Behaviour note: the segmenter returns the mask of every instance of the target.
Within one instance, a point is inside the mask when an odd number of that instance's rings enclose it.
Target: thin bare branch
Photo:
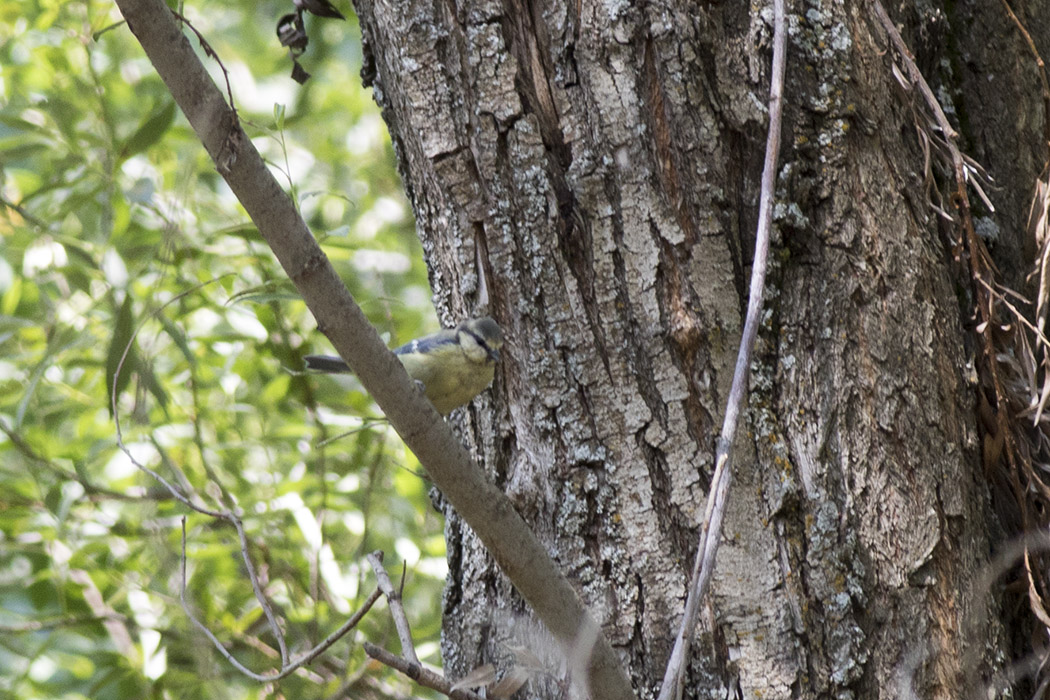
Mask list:
[[[276,639],[281,655],[282,666],[287,666],[289,659],[289,654],[284,634],[260,581],[249,548],[248,539],[241,518],[230,511],[225,519],[234,525],[238,534],[242,559],[245,564],[246,570],[256,598],[262,609],[270,627],[272,633]]]
[[[227,512],[210,509],[196,502],[192,492],[188,495],[156,471],[137,460],[124,441],[123,428],[118,402],[117,386],[134,343],[145,324],[157,316],[170,305],[201,289],[222,279],[224,276],[203,282],[177,295],[154,310],[139,322],[125,346],[113,376],[113,385],[110,389],[110,404],[115,426],[117,446],[135,467],[162,485],[174,498],[187,507],[199,513],[218,518],[226,518]]]
[[[180,601],[185,613],[192,623],[211,641],[213,645],[226,660],[239,671],[250,678],[261,682],[272,679],[263,674],[258,674],[245,666],[230,652],[207,626],[195,616],[186,597],[187,581],[186,529],[185,522],[185,516],[182,520],[181,580],[180,587]]]
[[[226,521],[233,525],[238,534],[242,559],[254,592],[280,650],[282,666],[287,666],[289,658],[286,640],[270,604],[259,581],[256,568],[250,555],[247,536],[241,519],[232,509],[218,510],[208,508],[198,503],[196,492],[185,493],[156,471],[138,460],[124,442],[119,408],[117,387],[126,362],[137,337],[147,321],[153,318],[174,302],[208,285],[219,281],[221,277],[200,284],[176,296],[153,311],[137,325],[124,348],[116,368],[110,393],[111,406],[114,419],[117,445],[134,466],[164,486],[176,500],[198,513]],[[248,672],[246,668],[236,662],[238,669]],[[200,628],[204,625],[193,619]],[[184,600],[183,608],[189,612]],[[208,635],[217,642],[209,630]],[[185,521],[183,527],[185,538]]]
[[[223,657],[239,671],[248,677],[261,682],[270,682],[279,680],[295,672],[318,656],[354,628],[382,595],[377,586],[358,610],[341,626],[329,635],[320,643],[293,661],[288,661],[282,655],[282,664],[279,671],[266,674],[259,674],[244,666],[223,644],[208,627],[196,617],[186,597],[186,567],[187,563],[186,546],[185,517],[183,518],[180,599],[184,611],[193,624],[208,638]],[[283,634],[280,639],[283,645]]]
[[[471,691],[463,689],[452,690],[452,683],[439,674],[429,669],[418,662],[413,662],[398,656],[378,646],[365,642],[363,648],[368,656],[386,665],[399,671],[418,684],[441,693],[455,700],[485,700],[481,696]]]
[[[390,610],[400,641],[403,655],[409,662],[418,664],[419,660],[414,647],[409,623],[401,602],[401,591],[395,589],[383,565],[383,552],[378,550],[368,554],[366,558],[371,565],[376,576],[378,587],[387,598]]]
[[[1015,13],[1007,0],[1001,0],[1003,6],[1008,15],[1017,27],[1036,63],[1036,67],[1040,80],[1044,113],[1043,133],[1045,145],[1050,146],[1050,79],[1047,75],[1045,64],[1031,35]]]
[[[774,0],[773,54],[770,80],[769,119],[765,159],[762,179],[757,232],[746,319],[721,432],[716,448],[716,465],[703,523],[683,618],[663,680],[658,700],[671,700],[682,696],[686,664],[702,598],[706,593],[714,568],[731,477],[730,456],[739,416],[746,397],[751,355],[761,319],[781,131],[782,99],[786,59],[786,25],[784,0]]]
[[[1027,328],[1034,334],[1041,344],[1050,347],[1050,340],[1023,315],[1021,311],[1007,301],[1006,294],[1017,295],[1012,290],[1008,290],[1004,293],[993,288],[986,280],[980,278],[976,281],[987,290],[989,294],[995,297],[1010,310],[1011,313],[1019,323]]]

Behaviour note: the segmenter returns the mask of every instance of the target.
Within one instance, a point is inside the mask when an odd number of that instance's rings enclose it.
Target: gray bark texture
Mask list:
[[[765,137],[772,8],[740,2],[613,2],[356,0],[366,46],[366,77],[383,107],[423,238],[438,306],[449,320],[486,312],[502,323],[508,342],[492,393],[459,419],[464,437],[573,582],[623,660],[640,698],[654,697],[677,629],[711,476],[713,449],[742,326]],[[686,692],[689,698],[957,698],[986,693],[1011,656],[996,590],[984,583],[997,537],[981,460],[975,412],[968,274],[953,254],[950,229],[930,207],[912,97],[893,74],[893,52],[865,2],[791,1],[785,115],[767,318],[753,364],[749,405],[734,447],[734,482],[713,585],[696,632]],[[1010,282],[1024,278],[1028,201],[1042,162],[1040,90],[1030,54],[1000,3],[887,5],[949,115],[959,120],[963,149],[987,167],[1001,188],[987,218],[1001,235],[995,252]],[[557,655],[510,585],[464,524],[451,513],[447,528],[451,572],[445,598],[444,660],[451,679],[489,662],[504,670],[533,653],[547,669],[529,680],[528,698],[565,697]],[[1050,47],[1045,2],[1015,8],[1041,47]]]

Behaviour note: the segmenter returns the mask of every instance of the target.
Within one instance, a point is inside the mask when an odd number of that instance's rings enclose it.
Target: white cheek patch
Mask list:
[[[480,363],[485,361],[488,355],[486,348],[480,344],[476,338],[470,333],[464,332],[459,335],[460,345],[464,353],[469,360],[473,362]]]

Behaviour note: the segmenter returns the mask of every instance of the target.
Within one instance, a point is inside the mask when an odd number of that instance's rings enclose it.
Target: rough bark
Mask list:
[[[713,443],[739,337],[761,168],[769,53],[768,8],[738,3],[439,3],[357,0],[371,81],[390,128],[420,226],[438,303],[451,319],[475,310],[480,298],[505,329],[509,343],[487,408],[465,417],[462,432],[577,586],[625,662],[641,697],[654,693],[675,635],[710,475]],[[962,698],[1002,665],[1005,648],[998,619],[996,594],[975,584],[990,555],[988,492],[981,472],[967,344],[966,277],[924,195],[922,159],[906,94],[894,78],[887,43],[862,2],[793,5],[777,217],[779,242],[765,330],[753,370],[749,423],[736,442],[734,486],[712,595],[696,635],[688,696]],[[509,585],[466,528],[450,513],[444,654],[450,677],[512,656],[508,645],[526,646],[543,657],[550,649]],[[992,146],[995,114],[986,113],[980,75],[1008,73],[1025,56],[1016,43],[998,53],[972,48],[976,10],[960,3],[956,22],[927,5],[899,18],[927,67],[962,66],[941,76],[971,115],[967,134]],[[1017,269],[1024,261],[1021,204],[1034,180],[1041,123],[1029,115],[994,143],[1029,151],[1022,159],[999,154],[994,174],[1004,188],[1003,261]],[[997,99],[1037,105],[1038,87],[1014,72]],[[944,55],[929,35],[934,29],[973,50]],[[531,697],[556,697],[555,680],[537,676]],[[989,5],[978,10],[1007,35],[1011,25]]]

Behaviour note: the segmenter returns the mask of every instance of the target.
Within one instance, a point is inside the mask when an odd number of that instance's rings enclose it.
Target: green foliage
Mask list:
[[[186,517],[187,595],[199,619],[248,667],[263,673],[276,667],[275,645],[244,569],[236,533],[228,524],[189,511],[117,449],[114,407],[130,454],[172,483],[194,491],[209,508],[230,501],[242,512],[255,564],[295,654],[305,651],[341,625],[375,585],[363,554],[381,548],[395,577],[408,559],[407,604],[422,643],[437,640],[444,546],[418,465],[383,422],[363,419],[377,412],[353,381],[301,375],[302,355],[330,349],[275,261],[229,192],[111,3],[42,1],[4,4],[0,10],[0,550],[0,698],[327,697],[365,688],[376,698],[405,682],[367,664],[358,643],[363,636],[388,647],[395,638],[386,612],[377,609],[351,634],[303,672],[266,687],[239,674],[193,625],[179,604],[182,517]],[[272,34],[277,20],[292,4],[206,1],[181,7],[228,69],[244,127],[290,192],[353,292],[393,344],[432,329],[425,270],[385,129],[359,79],[360,47],[356,23],[307,18],[311,42],[302,62],[315,77],[302,88],[290,79],[291,62]]]

